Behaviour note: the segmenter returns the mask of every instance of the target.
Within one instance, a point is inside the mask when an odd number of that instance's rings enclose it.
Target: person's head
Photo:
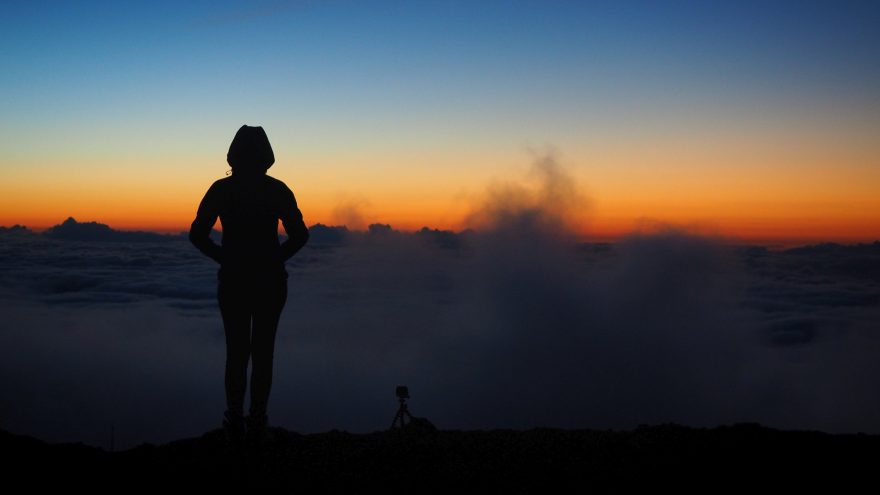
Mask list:
[[[227,155],[227,161],[234,173],[265,173],[268,168],[272,166],[275,160],[274,154],[266,134],[262,127],[243,125],[237,132],[229,148]]]

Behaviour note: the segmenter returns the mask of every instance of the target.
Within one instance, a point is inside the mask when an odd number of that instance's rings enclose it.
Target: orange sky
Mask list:
[[[761,126],[690,127],[666,131],[655,125],[640,131],[613,128],[563,134],[553,141],[552,153],[586,200],[584,207],[574,213],[584,238],[603,239],[618,237],[648,224],[660,223],[749,242],[787,243],[831,241],[850,242],[880,240],[880,141],[874,139],[880,123],[874,118],[854,119],[848,125],[833,129],[814,115],[808,120],[796,112],[775,117]],[[378,221],[406,231],[426,227],[459,230],[467,227],[467,215],[483,201],[488,185],[508,182],[528,189],[538,187],[528,172],[533,159],[548,148],[501,140],[469,139],[467,132],[436,140],[426,139],[420,147],[407,142],[353,142],[344,147],[302,142],[282,129],[269,133],[278,160],[269,173],[291,185],[308,225],[320,223],[361,228]],[[231,133],[215,132],[182,149],[180,142],[149,149],[138,135],[118,140],[115,148],[85,147],[71,149],[71,139],[26,146],[21,153],[0,156],[4,179],[0,184],[0,225],[24,224],[39,231],[72,216],[80,221],[98,221],[116,228],[179,232],[187,229],[203,192],[228,169],[224,159]]]
[[[571,174],[587,201],[583,209],[573,213],[585,238],[609,239],[631,232],[649,223],[661,223],[746,241],[791,243],[829,241],[850,242],[880,240],[880,148],[864,141],[831,147],[827,142],[804,143],[798,148],[789,148],[787,142],[715,142],[703,147],[683,142],[642,140],[638,146],[573,144],[570,151],[558,152],[559,163]],[[373,149],[361,153],[293,154],[278,145],[279,162],[269,173],[287,182],[295,193],[308,224],[320,223],[361,228],[373,222],[388,223],[402,231],[427,227],[458,230],[466,228],[467,214],[482,201],[487,185],[504,181],[534,188],[527,172],[533,156],[519,148],[500,153],[483,149],[460,154],[438,150],[421,155],[403,153],[393,158]],[[175,232],[186,230],[205,189],[227,169],[220,159],[196,156],[184,160],[160,162],[155,156],[138,159],[100,156],[65,159],[50,156],[18,161],[0,187],[0,225],[24,224],[39,231],[72,216],[81,221],[97,221],[121,229],[139,229]]]

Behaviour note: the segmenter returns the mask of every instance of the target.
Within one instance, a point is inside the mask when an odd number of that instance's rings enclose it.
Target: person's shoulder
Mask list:
[[[212,183],[207,192],[207,195],[214,197],[219,194],[223,194],[223,192],[229,190],[230,184],[229,177],[225,177],[217,180]]]
[[[291,189],[282,181],[271,176],[267,175],[265,176],[268,186],[273,190],[277,192],[285,195],[292,194]]]
[[[274,187],[282,188],[283,189],[287,189],[287,185],[282,181],[276,178],[269,175],[265,175],[264,177],[267,182],[268,183]]]
[[[211,189],[222,189],[226,188],[230,186],[232,177],[226,177],[218,179],[211,184]]]

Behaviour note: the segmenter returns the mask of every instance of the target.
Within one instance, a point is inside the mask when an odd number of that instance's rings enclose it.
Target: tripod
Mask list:
[[[409,398],[407,387],[402,386],[397,388],[397,395],[399,402],[399,408],[392,422],[391,429],[396,428],[399,421],[400,429],[406,426],[407,419],[412,423],[412,417],[408,410],[408,407],[405,400]]]

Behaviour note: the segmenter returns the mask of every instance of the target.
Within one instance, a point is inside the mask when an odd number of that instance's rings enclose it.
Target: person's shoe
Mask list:
[[[227,438],[227,441],[235,447],[241,446],[245,437],[245,418],[241,415],[227,410],[224,414],[223,428]]]
[[[246,419],[246,424],[247,430],[246,435],[247,443],[251,446],[259,446],[266,440],[268,425],[268,418],[266,414],[258,415],[251,414]]]

